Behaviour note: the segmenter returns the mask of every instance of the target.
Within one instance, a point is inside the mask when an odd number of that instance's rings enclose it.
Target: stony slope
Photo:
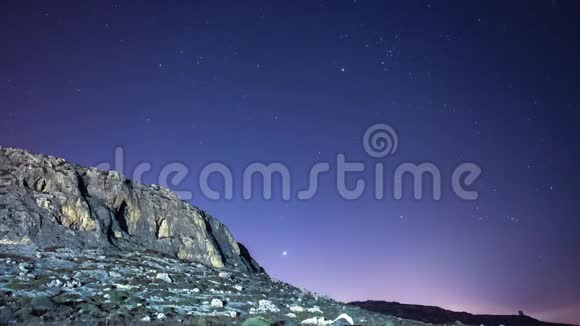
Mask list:
[[[345,314],[352,318],[354,323],[361,325],[425,325],[420,323],[387,316],[347,305],[271,279],[265,273],[245,273],[238,269],[216,268],[147,252],[113,252],[100,249],[79,251],[66,248],[50,248],[42,250],[32,245],[5,245],[0,248],[0,325],[14,320],[28,324],[49,323],[61,324],[66,323],[93,324],[105,321],[112,324],[167,323],[181,323],[197,325],[240,325],[252,317],[255,323],[246,322],[248,326],[287,325],[307,324],[312,325],[328,325],[340,315]],[[335,322],[335,326],[350,324]]]

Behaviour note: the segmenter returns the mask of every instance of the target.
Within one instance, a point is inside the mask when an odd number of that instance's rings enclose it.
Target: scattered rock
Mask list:
[[[310,313],[318,313],[323,314],[323,311],[317,306],[313,306],[315,307],[309,308],[306,310]]]
[[[324,317],[313,317],[302,321],[301,324],[302,325],[309,325],[322,326],[331,325],[331,321],[327,321]]]
[[[292,306],[288,309],[290,309],[290,311],[295,312],[303,312],[304,310],[304,308],[300,306]]]
[[[167,318],[165,314],[163,313],[157,313],[156,318],[158,320],[162,321],[166,319]]]
[[[227,311],[226,314],[227,315],[231,317],[232,318],[236,318],[238,317],[238,313],[235,311]]]
[[[58,279],[54,280],[53,280],[48,284],[46,285],[49,287],[61,287],[63,286],[63,282]]]
[[[353,319],[348,315],[343,313],[344,314],[340,314],[336,319],[332,321],[331,325],[334,326],[344,326],[353,325],[354,323]]]
[[[114,271],[109,271],[108,273],[110,277],[116,278],[120,278],[123,276],[119,273]]]
[[[255,310],[259,313],[276,313],[280,311],[280,309],[270,301],[268,300],[260,300],[258,303],[258,308]]]
[[[156,279],[159,279],[167,283],[172,283],[173,281],[169,275],[167,274],[169,273],[159,273],[156,275]]]
[[[29,271],[24,264],[20,263],[22,264],[19,264],[18,268],[21,272],[26,273],[30,272]]]
[[[224,306],[223,301],[219,299],[215,298],[211,300],[211,306],[217,308],[223,308]]]

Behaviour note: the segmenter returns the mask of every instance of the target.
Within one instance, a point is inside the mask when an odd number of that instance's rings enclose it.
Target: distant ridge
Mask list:
[[[564,324],[544,322],[522,314],[518,315],[482,315],[472,314],[465,312],[456,312],[433,306],[427,306],[407,304],[403,304],[396,302],[374,301],[363,301],[365,302],[356,301],[347,304],[371,311],[407,319],[436,324],[446,324],[458,322],[468,325],[489,325],[520,326],[575,326],[570,324]]]

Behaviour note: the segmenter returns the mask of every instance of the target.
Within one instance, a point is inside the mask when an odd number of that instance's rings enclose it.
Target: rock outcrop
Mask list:
[[[61,247],[80,249],[95,248],[117,250],[128,252],[149,250],[188,261],[195,261],[217,268],[229,268],[252,272],[263,272],[262,268],[255,262],[244,247],[235,241],[228,229],[221,223],[201,210],[180,199],[171,191],[159,187],[140,184],[126,179],[116,172],[82,167],[54,157],[34,154],[23,150],[0,147],[0,244],[34,244],[40,248]]]

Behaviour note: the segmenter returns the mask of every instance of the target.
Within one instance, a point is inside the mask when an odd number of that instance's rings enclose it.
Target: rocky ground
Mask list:
[[[420,323],[387,316],[352,307],[278,281],[271,280],[266,274],[246,273],[234,270],[219,269],[192,262],[186,262],[150,252],[120,252],[97,250],[73,250],[65,248],[52,248],[42,249],[28,245],[11,245],[1,244],[0,250],[0,324],[23,323],[27,324],[98,323],[104,324],[181,323],[200,325],[297,325],[301,324],[320,325],[349,325],[351,320],[354,324],[369,325],[424,325]]]

